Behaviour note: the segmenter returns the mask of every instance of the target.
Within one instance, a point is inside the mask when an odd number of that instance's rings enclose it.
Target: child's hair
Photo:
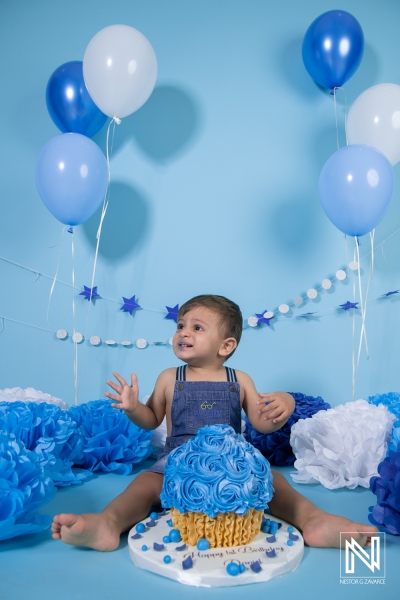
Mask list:
[[[217,313],[220,318],[220,326],[222,334],[224,338],[233,337],[239,345],[241,337],[243,324],[243,319],[241,311],[238,305],[225,297],[217,295],[206,294],[199,295],[185,302],[179,309],[178,318],[182,317],[191,310],[196,307],[205,307]],[[235,349],[227,356],[226,360],[233,355]]]

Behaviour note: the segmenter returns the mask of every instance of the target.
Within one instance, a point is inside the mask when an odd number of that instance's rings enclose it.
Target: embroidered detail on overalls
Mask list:
[[[205,401],[201,405],[201,409],[205,410],[206,409],[212,409],[216,402],[214,402],[211,404],[210,404]]]

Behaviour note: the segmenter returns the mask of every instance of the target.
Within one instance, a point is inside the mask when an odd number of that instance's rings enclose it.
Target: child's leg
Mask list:
[[[376,527],[353,522],[345,518],[325,512],[318,508],[293,488],[282,474],[273,469],[273,484],[275,491],[273,498],[269,505],[271,514],[296,526],[302,533],[306,544],[316,547],[340,547],[340,532],[360,532],[358,535],[347,536],[352,537],[361,545],[368,545],[370,536],[377,531]],[[366,532],[370,535],[363,535],[361,532]]]
[[[77,546],[85,546],[101,551],[109,551],[114,550],[118,547],[121,534],[146,517],[149,513],[150,508],[158,502],[162,487],[163,475],[152,472],[142,472],[134,479],[125,491],[116,498],[99,514],[93,513],[79,515],[71,514],[63,514],[55,516],[52,525],[53,539],[60,539],[66,543]]]

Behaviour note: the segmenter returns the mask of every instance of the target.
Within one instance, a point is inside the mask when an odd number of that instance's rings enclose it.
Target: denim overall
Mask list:
[[[225,424],[230,425],[237,433],[241,433],[241,416],[240,389],[234,369],[226,367],[227,382],[194,381],[186,382],[186,365],[177,368],[176,379],[171,409],[171,418],[172,426],[171,435],[167,437],[164,451],[157,461],[149,471],[163,474],[167,457],[170,452],[196,435],[198,429],[206,425]]]

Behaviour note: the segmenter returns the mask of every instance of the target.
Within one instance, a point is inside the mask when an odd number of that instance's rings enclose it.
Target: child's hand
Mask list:
[[[295,407],[295,402],[293,396],[288,393],[282,392],[276,392],[267,394],[259,393],[260,400],[256,403],[261,406],[258,411],[261,419],[264,414],[264,420],[272,420],[273,423],[279,423],[287,420],[293,412]]]
[[[105,396],[117,402],[117,404],[112,404],[111,406],[118,409],[123,410],[127,413],[131,413],[135,411],[139,404],[139,393],[137,376],[132,373],[131,376],[131,387],[117,372],[113,372],[114,377],[117,379],[120,385],[118,385],[112,381],[106,379],[106,383],[119,395],[112,394],[106,391]]]

